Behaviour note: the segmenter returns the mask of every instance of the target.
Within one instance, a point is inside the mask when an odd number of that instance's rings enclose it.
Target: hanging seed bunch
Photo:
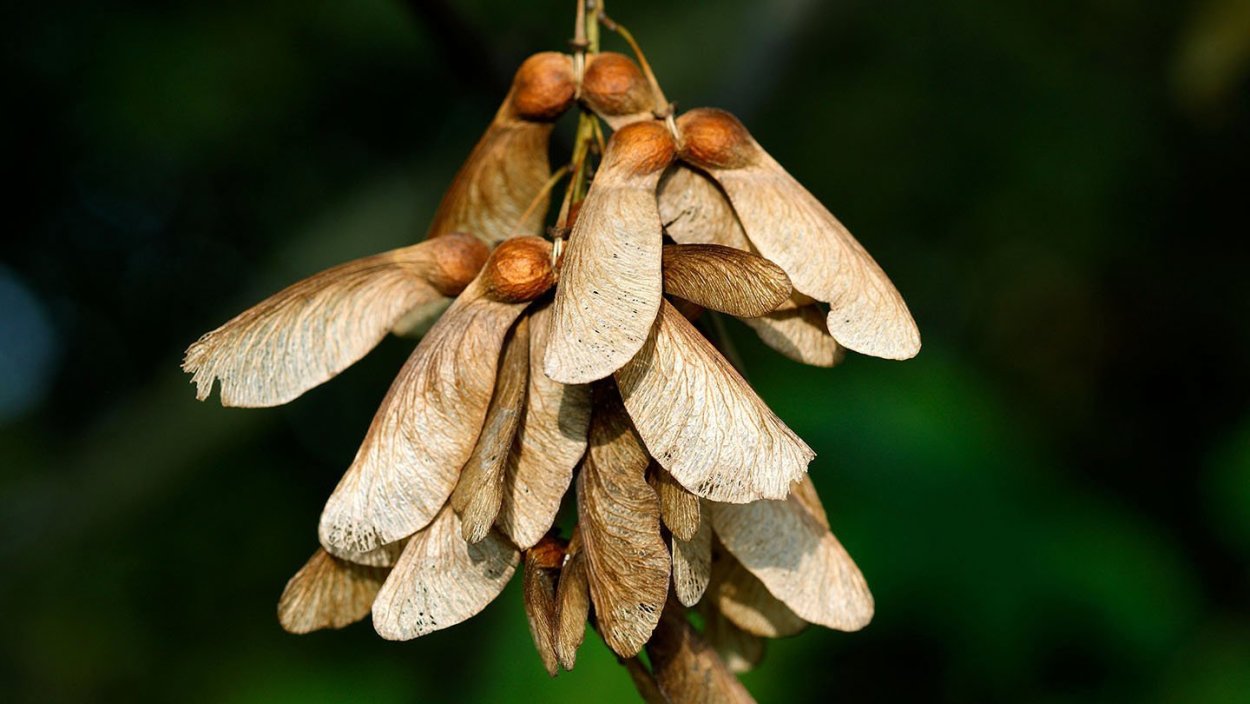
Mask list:
[[[834,534],[806,471],[815,454],[760,398],[695,323],[720,313],[741,318],[768,346],[801,363],[833,367],[847,350],[890,359],[910,358],[921,346],[914,321],[888,277],[834,216],[765,152],[733,114],[709,108],[675,114],[631,35],[602,14],[602,4],[579,2],[573,54],[540,53],[523,62],[500,109],[445,194],[424,242],[339,265],[284,289],[193,343],[183,363],[204,400],[217,382],[223,406],[264,407],[286,403],[356,362],[388,334],[429,327],[391,386],[349,467],[324,507],[318,533],[320,546],[280,596],[279,621],[292,633],[342,627],[369,616],[381,636],[402,641],[455,625],[482,611],[520,570],[525,609],[541,662],[550,674],[573,667],[588,621],[622,661],[648,701],[751,701],[735,675],[760,662],[764,639],[796,634],[810,623],[851,632],[869,623],[874,603],[862,575]],[[547,149],[555,120],[572,108],[580,111],[572,161],[552,173]],[[620,32],[640,60],[598,50],[600,26]],[[553,188],[567,180],[549,240],[543,237]],[[562,505],[577,521],[564,533],[556,526]]]

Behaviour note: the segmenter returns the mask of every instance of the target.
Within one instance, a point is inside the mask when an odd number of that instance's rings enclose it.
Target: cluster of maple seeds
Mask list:
[[[462,622],[492,602],[522,563],[525,608],[542,662],[551,674],[573,667],[588,619],[628,667],[641,692],[654,701],[750,700],[732,673],[751,668],[762,655],[762,638],[792,635],[809,623],[855,631],[872,617],[872,600],[863,577],[835,537],[806,471],[814,453],[765,404],[692,323],[709,310],[740,317],[771,347],[803,363],[832,367],[848,349],[888,358],[910,358],[919,348],[919,335],[903,301],[874,261],[825,208],[764,152],[732,114],[706,108],[667,115],[639,66],[623,55],[541,53],[523,63],[501,108],[446,192],[425,242],[336,266],[286,288],[198,340],[184,362],[203,400],[219,380],[223,405],[254,407],[284,404],[355,363],[389,333],[428,329],[384,398],[356,456],[322,512],[319,550],[288,584],[278,606],[281,625],[294,632],[341,627],[371,615],[379,635],[406,640]],[[572,182],[553,231],[562,249],[542,237],[553,179],[547,149],[555,120],[576,104],[613,128],[583,199]],[[571,485],[578,522],[566,538],[554,526]],[[702,614],[702,630],[692,627],[686,609]],[[634,658],[646,647],[649,667]]]

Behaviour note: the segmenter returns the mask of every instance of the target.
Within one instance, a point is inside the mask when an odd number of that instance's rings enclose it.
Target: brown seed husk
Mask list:
[[[862,353],[890,359],[907,359],[919,352],[920,336],[905,302],[876,262],[824,206],[767,154],[731,114],[718,110],[702,109],[690,111],[677,120],[684,138],[682,157],[709,173],[723,187],[752,244],[764,256],[784,269],[798,291],[830,305],[827,327],[839,344]]]
[[[683,540],[674,533],[671,538],[672,574],[675,595],[680,603],[685,606],[693,606],[699,602],[709,584],[712,558],[712,530],[709,520],[700,520],[695,535],[689,540]]]
[[[389,570],[383,568],[358,565],[334,557],[319,548],[309,560],[288,582],[280,598],[278,606],[278,619],[284,629],[292,633],[302,634],[325,628],[338,629],[359,621],[366,616]]]
[[[577,501],[581,538],[586,559],[588,581],[600,631],[606,643],[621,657],[636,656],[651,635],[667,597],[671,559],[660,533],[659,500],[645,480],[647,456],[612,388],[605,383],[596,388],[596,403],[590,431],[590,448],[577,480]]]
[[[497,520],[498,527],[520,547],[527,548],[535,544],[552,526],[577,464],[585,451],[590,414],[590,387],[583,385],[563,385],[548,378],[542,368],[550,327],[551,305],[544,304],[530,313],[529,385],[521,424],[506,462],[502,503]]]
[[[586,566],[585,554],[581,549],[580,528],[576,528],[566,550],[566,558],[558,582],[556,595],[555,648],[559,662],[564,669],[572,671],[576,660],[576,652],[583,641],[591,604]]]
[[[500,352],[506,333],[525,307],[524,303],[499,303],[486,297],[480,276],[467,288],[419,344],[388,391],[353,462],[327,502],[318,529],[322,544],[353,553],[367,552],[416,532],[434,518],[454,488],[460,470],[470,457],[484,422],[493,391]]]
[[[373,603],[373,624],[379,635],[390,640],[407,640],[455,625],[477,614],[501,592],[515,570],[521,554],[508,540],[495,531],[476,544],[468,544],[461,536],[460,519],[449,506],[444,508],[430,524],[413,536]]]
[[[763,258],[734,248],[711,244],[693,244],[689,245],[670,245],[663,247],[663,279],[665,292],[697,304],[705,308],[747,318],[756,317],[770,313],[789,299],[792,291],[789,279],[779,267]]]
[[[483,270],[482,277],[490,297],[501,302],[523,302],[535,300],[554,285],[555,277],[552,265],[552,244],[539,237],[524,236],[511,239],[498,245]]]
[[[528,206],[538,197],[550,175],[548,144],[554,124],[542,114],[562,111],[560,94],[567,89],[571,100],[572,61],[568,56],[543,54],[537,63],[526,62],[518,72],[511,90],[489,126],[453,179],[433,218],[428,235],[432,239],[454,232],[472,233],[491,245],[514,236],[541,234],[548,196],[542,196],[540,204],[524,222],[519,221]],[[532,68],[545,69],[562,62],[567,64],[570,86],[561,86],[558,77],[553,81],[543,75],[544,88],[530,89],[528,79],[535,78]],[[526,119],[523,114],[528,114],[536,119]]]
[[[676,536],[684,540],[691,540],[698,531],[702,520],[700,502],[699,498],[688,491],[664,468],[653,462],[647,478],[660,499],[661,516],[665,526]]]
[[[587,64],[582,83],[582,100],[615,130],[634,122],[654,119],[653,110],[655,101],[651,88],[638,65],[629,57],[613,52],[602,52],[587,56]]]
[[[506,342],[495,383],[495,389],[482,430],[472,454],[462,470],[457,485],[451,496],[451,505],[460,514],[464,539],[473,544],[486,537],[496,519],[502,502],[505,466],[523,412],[529,371],[529,325],[527,317],[520,317]]]
[[[782,498],[789,494],[790,485],[802,476],[815,453],[771,411],[727,361],[666,301],[650,336],[638,355],[615,374],[627,409],[650,454],[692,493],[715,501],[740,503],[765,498]]]
[[[486,248],[471,238],[456,235],[437,242],[430,241],[348,262],[319,273],[278,292],[198,340],[187,349],[183,369],[192,374],[200,401],[210,396],[215,380],[220,380],[220,399],[223,406],[258,407],[281,405],[333,377],[365,355],[410,311],[443,297],[445,291],[458,291],[474,277],[487,256]]]
[[[693,629],[680,609],[670,606],[665,612],[654,637],[646,648],[652,664],[652,674],[661,692],[670,702],[719,704],[729,703],[742,704],[755,701],[718,655]]]
[[[714,504],[711,511],[713,528],[725,548],[775,596],[804,620],[838,630],[853,631],[864,627],[872,619],[873,601],[863,575],[834,535],[804,505],[797,496],[778,501],[759,501],[748,504]]]
[[[662,235],[655,194],[660,173],[671,162],[674,146],[666,129],[656,123],[634,123],[613,134],[600,169],[580,210],[563,255],[553,309],[553,326],[544,366],[547,376],[564,383],[586,383],[608,376],[634,356],[645,340],[662,298],[661,250]]]

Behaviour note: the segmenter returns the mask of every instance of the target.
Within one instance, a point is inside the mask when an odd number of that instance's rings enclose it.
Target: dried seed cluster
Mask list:
[[[710,310],[742,318],[772,348],[803,363],[832,367],[849,350],[897,360],[917,354],[920,338],[905,304],[881,269],[835,218],[763,150],[736,118],[724,111],[697,108],[675,118],[657,102],[656,84],[629,57],[608,53],[571,56],[548,51],[525,60],[496,116],[453,180],[422,243],[340,265],[284,289],[193,343],[184,360],[203,400],[220,381],[223,406],[279,405],[326,381],[368,352],[389,331],[409,328],[412,318],[446,306],[403,366],[320,519],[318,551],[287,585],[278,606],[281,625],[293,632],[342,627],[369,614],[382,637],[405,640],[460,623],[493,601],[521,564],[525,610],[542,663],[551,674],[573,667],[588,620],[625,663],[639,690],[654,701],[750,701],[733,674],[753,667],[762,655],[762,639],[792,635],[811,623],[850,632],[869,623],[874,606],[863,576],[833,534],[806,470],[815,454],[759,397],[694,324]],[[574,106],[615,130],[600,154],[588,131],[555,229],[563,254],[541,237],[552,179],[547,152],[553,121]],[[575,509],[576,524],[566,535],[555,526],[563,502]],[[702,613],[702,630],[692,628],[686,609]],[[633,658],[646,648],[650,666]]]

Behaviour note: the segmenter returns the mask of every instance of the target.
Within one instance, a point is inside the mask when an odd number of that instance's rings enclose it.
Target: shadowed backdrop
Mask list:
[[[926,341],[920,356],[904,364],[853,356],[833,371],[801,367],[761,348],[745,327],[733,329],[758,392],[819,454],[810,469],[838,535],[862,568],[876,597],[877,619],[857,635],[814,629],[775,643],[745,682],[760,701],[1248,702],[1250,694],[1250,292],[1243,207],[1250,160],[1250,6],[1240,0],[1166,3],[810,0],[690,2],[611,0],[608,10],[640,39],[668,95],[681,109],[709,105],[735,110],[762,144],[853,230],[906,296]],[[280,631],[273,611],[282,586],[315,548],[317,517],[413,341],[391,338],[357,366],[284,408],[241,411],[198,402],[178,363],[187,344],[267,294],[322,267],[419,240],[443,190],[494,112],[513,69],[528,53],[567,46],[573,2],[81,2],[65,1],[18,9],[0,49],[10,102],[0,140],[9,170],[0,266],[0,565],[0,691],[6,701],[366,702],[635,701],[627,675],[597,638],[589,635],[575,670],[549,681],[533,649],[522,610],[519,579],[476,619],[409,643],[385,643],[366,624],[297,638]]]

